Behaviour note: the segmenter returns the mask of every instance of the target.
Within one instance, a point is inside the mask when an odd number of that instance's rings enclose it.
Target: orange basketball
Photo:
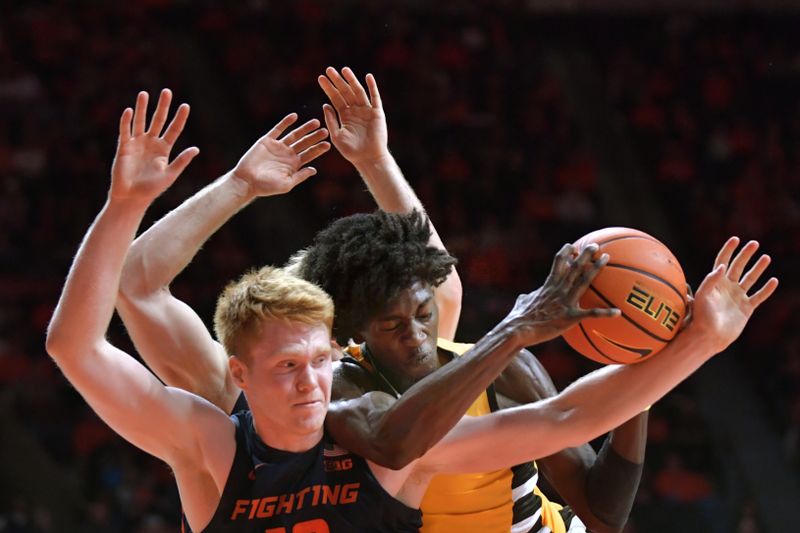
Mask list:
[[[592,242],[599,245],[599,253],[609,254],[609,262],[598,274],[580,300],[581,308],[614,307],[621,309],[621,316],[614,318],[588,318],[562,335],[574,349],[587,357],[604,364],[621,363],[627,364],[640,362],[658,353],[678,332],[684,319],[687,302],[687,288],[683,271],[676,258],[664,244],[646,233],[631,228],[611,227],[588,233],[574,244],[579,249]]]

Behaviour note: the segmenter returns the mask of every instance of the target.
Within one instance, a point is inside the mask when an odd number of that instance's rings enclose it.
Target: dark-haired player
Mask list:
[[[513,350],[502,324],[462,359],[422,387],[408,392],[409,386],[462,353],[467,345],[437,345],[437,339],[453,339],[460,306],[460,285],[451,258],[434,230],[423,216],[378,213],[341,219],[319,235],[312,248],[314,261],[304,262],[302,253],[294,259],[293,268],[331,291],[337,306],[335,328],[341,341],[352,337],[369,350],[351,349],[352,357],[337,370],[333,398],[359,401],[335,405],[328,423],[330,430],[359,454],[382,465],[399,468],[423,454],[465,413],[479,415],[552,396],[557,392],[545,370],[530,353]],[[282,193],[291,188],[263,161],[277,146],[267,138],[254,145],[232,171],[204,189],[145,232],[131,247],[123,274],[119,310],[143,359],[165,382],[199,394],[231,413],[244,407],[242,397],[227,368],[227,354],[192,310],[169,293],[168,285],[218,227],[255,197]],[[584,528],[581,519],[598,532],[617,530],[626,522],[640,478],[645,444],[646,415],[639,415],[614,432],[598,456],[588,445],[562,451],[538,464],[569,505],[568,509],[549,502],[537,487],[538,469],[530,463],[500,472],[437,479],[423,505],[426,531],[535,531],[547,527],[558,533],[570,528],[577,533]],[[325,119],[335,146],[359,171],[382,210],[410,213],[422,207],[387,149],[386,121],[375,79],[367,75],[368,95],[350,69],[330,69],[318,80],[334,106],[324,106]],[[545,290],[540,305],[539,341],[555,337],[566,324],[564,296]],[[395,319],[388,332],[386,317]]]
[[[770,262],[765,255],[745,274],[744,269],[759,245],[751,242],[731,261],[738,239],[729,239],[717,259],[717,266],[697,291],[694,320],[658,356],[638,365],[605,368],[584,377],[551,399],[481,417],[465,417],[439,442],[406,467],[396,470],[379,466],[326,439],[324,429],[332,378],[330,334],[334,306],[321,289],[280,269],[265,268],[245,276],[223,292],[215,316],[229,359],[230,373],[252,408],[231,416],[195,394],[165,386],[136,361],[104,339],[115,305],[124,258],[148,205],[173,182],[198,151],[190,147],[168,166],[169,154],[189,111],[183,106],[162,137],[170,96],[163,92],[149,129],[145,129],[146,95],[140,93],[135,111],[124,111],[108,199],[81,243],[48,330],[47,351],[99,416],[131,443],[167,462],[173,469],[189,529],[199,531],[326,533],[330,532],[417,531],[421,523],[420,502],[431,478],[440,473],[496,469],[548,454],[591,438],[624,421],[661,396],[738,337],[755,308],[773,292],[778,282],[773,278],[750,298],[747,294]],[[573,262],[569,246],[557,256],[548,279],[550,287],[580,295],[603,264],[584,250]],[[516,350],[539,339],[537,295],[522,295],[509,316],[510,342]],[[302,154],[324,149],[316,142],[302,140],[287,146]],[[302,162],[287,166],[287,178],[294,179]],[[588,275],[576,284],[572,264]],[[279,138],[282,127],[272,131]]]

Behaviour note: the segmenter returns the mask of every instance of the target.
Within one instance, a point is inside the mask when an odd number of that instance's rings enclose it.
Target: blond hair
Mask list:
[[[223,345],[229,355],[243,356],[243,343],[251,334],[259,332],[262,320],[273,319],[310,324],[325,324],[329,329],[332,324],[334,311],[333,302],[329,295],[316,285],[301,279],[280,268],[267,266],[246,273],[239,279],[228,284],[218,299],[214,319],[214,326],[217,338]]]

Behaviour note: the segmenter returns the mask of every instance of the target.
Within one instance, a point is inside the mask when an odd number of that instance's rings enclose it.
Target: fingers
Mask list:
[[[725,271],[725,263],[720,263],[706,276],[700,285],[698,289],[697,293],[700,294],[705,292],[715,285],[724,277]]]
[[[120,119],[119,140],[120,143],[125,143],[131,139],[131,125],[134,112],[132,108],[126,108],[123,112]]]
[[[296,153],[300,153],[307,149],[313,145],[319,143],[327,137],[328,133],[327,129],[318,129],[291,145],[292,148]]]
[[[167,169],[168,174],[170,175],[175,179],[184,171],[189,164],[199,153],[199,149],[196,147],[191,147],[182,151],[169,165]]]
[[[568,243],[563,245],[554,258],[550,273],[555,276],[560,277],[564,275],[569,267],[569,261],[574,251],[574,246]]]
[[[312,146],[299,154],[300,158],[300,166],[305,165],[311,161],[315,159],[329,150],[331,146],[329,142],[322,142]]]
[[[579,277],[583,275],[586,269],[587,264],[591,261],[595,253],[599,250],[599,246],[594,243],[590,243],[581,250],[577,258],[572,263],[566,274],[564,281],[569,287],[575,285]],[[608,262],[607,254],[605,262]]]
[[[742,279],[740,284],[744,291],[747,292],[752,288],[771,262],[770,256],[763,254],[757,261],[749,271],[745,275]]]
[[[285,130],[297,120],[298,116],[296,113],[290,113],[274,126],[265,136],[266,137],[274,139],[278,139],[282,135]]]
[[[326,70],[326,74],[335,87],[344,99],[348,106],[353,106],[358,104],[358,99],[352,88],[339,73],[337,70],[332,67],[328,67]]]
[[[751,240],[745,245],[733,259],[729,266],[727,274],[729,279],[736,282],[739,281],[745,268],[759,247],[759,242]]]
[[[727,267],[734,252],[739,243],[739,237],[730,237],[726,242],[718,254],[715,261],[714,266],[715,268],[721,265],[723,265]]]
[[[145,130],[146,118],[149,96],[147,92],[141,90],[137,96],[133,120],[133,136],[142,135]]]
[[[157,104],[149,129],[147,130],[147,134],[151,136],[159,136],[166,122],[172,98],[172,92],[166,88],[161,91]]]
[[[336,110],[340,111],[348,107],[348,105],[344,98],[338,90],[327,77],[322,75],[318,77],[318,83]]]
[[[369,106],[370,102],[366,92],[356,76],[349,67],[344,67],[342,70],[342,75],[353,91],[358,105]]]
[[[177,140],[185,127],[190,111],[190,106],[184,103],[179,106],[171,122],[165,131],[162,138],[171,148]]]
[[[317,173],[316,169],[313,167],[305,167],[294,173],[291,178],[293,183],[293,187],[309,178]]]
[[[770,297],[774,293],[778,286],[779,282],[777,278],[773,277],[766,282],[764,286],[749,298],[750,303],[753,309],[755,309]]]
[[[375,78],[370,72],[366,77],[366,80],[370,96],[371,105],[376,108],[382,108],[382,103]]]
[[[313,119],[308,121],[301,126],[293,130],[286,135],[281,141],[288,145],[291,145],[297,141],[297,140],[318,128],[320,123],[318,119]]]
[[[613,318],[621,316],[621,310],[617,308],[593,308],[591,309],[580,309],[581,318]]]
[[[327,104],[323,104],[323,112],[325,123],[327,128],[331,133],[331,135],[335,135],[339,131],[340,127],[339,121],[334,109],[331,105]]]

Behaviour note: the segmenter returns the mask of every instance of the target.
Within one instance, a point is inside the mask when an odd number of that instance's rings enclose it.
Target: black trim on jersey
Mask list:
[[[538,471],[533,462],[527,462],[511,467],[511,468],[513,474],[511,487],[514,489],[522,485],[530,479],[534,477]]]
[[[516,524],[534,515],[537,510],[541,509],[543,503],[539,497],[532,492],[526,494],[514,502],[513,509],[512,524]],[[541,515],[537,522],[541,523]],[[538,527],[534,530],[538,531]]]
[[[245,411],[250,410],[250,408],[246,398],[243,392],[241,392],[237,399],[235,403],[233,408],[229,414],[235,414],[241,411]]]

